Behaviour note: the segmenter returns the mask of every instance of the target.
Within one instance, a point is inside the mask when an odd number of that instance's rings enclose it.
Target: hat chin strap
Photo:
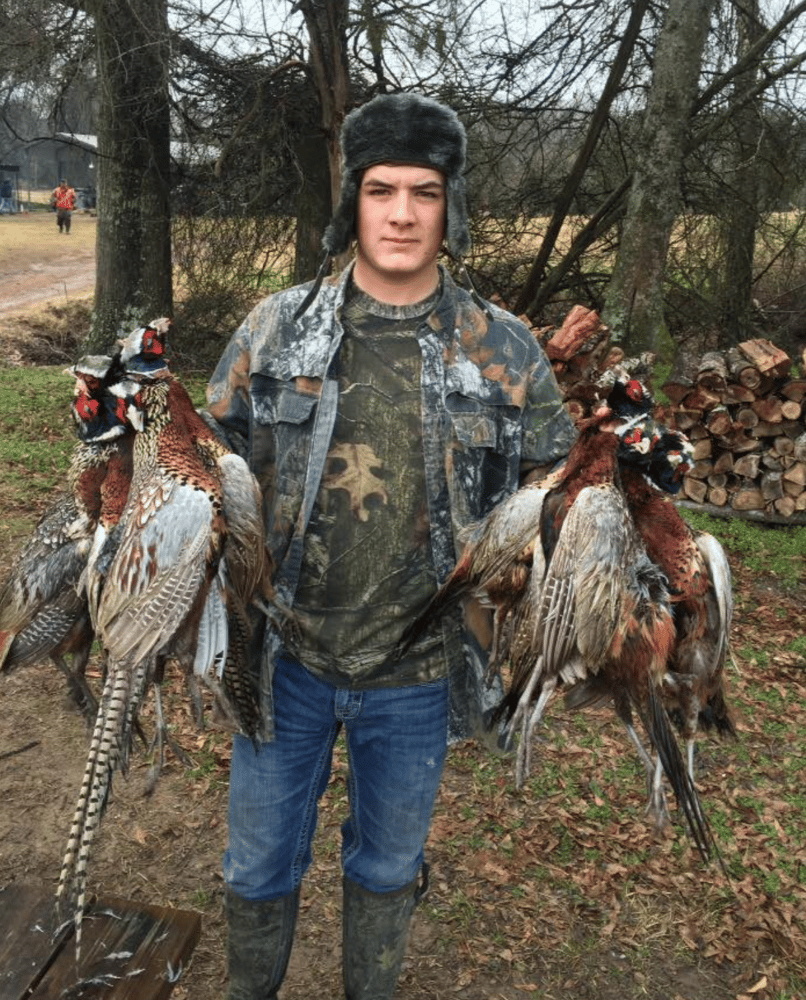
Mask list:
[[[461,276],[463,283],[470,294],[474,302],[484,313],[491,324],[494,320],[489,304],[480,296],[474,285],[463,259],[455,256],[446,246],[443,249],[446,255],[457,268]]]
[[[318,294],[324,279],[329,273],[333,257],[329,251],[327,251],[320,265],[312,286],[293,316],[293,321],[297,321],[307,310]]]

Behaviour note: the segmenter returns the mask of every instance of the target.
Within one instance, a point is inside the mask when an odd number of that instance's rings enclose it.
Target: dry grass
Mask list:
[[[48,258],[54,253],[53,243],[60,235],[56,227],[55,214],[50,212],[31,212],[0,216],[0,268],[19,269],[20,265]],[[58,252],[71,253],[78,251],[95,252],[96,217],[82,212],[74,212],[69,238],[70,246],[66,246],[68,237],[61,235],[64,242]]]

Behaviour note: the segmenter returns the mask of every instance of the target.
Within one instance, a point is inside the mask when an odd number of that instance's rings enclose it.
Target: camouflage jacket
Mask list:
[[[526,326],[510,314],[490,304],[486,312],[444,272],[442,298],[417,332],[422,354],[422,399],[424,458],[434,566],[439,582],[449,576],[461,547],[461,530],[490,512],[496,504],[516,490],[529,469],[554,463],[566,455],[576,436],[546,356]],[[246,457],[263,490],[268,548],[273,561],[278,604],[293,606],[306,524],[320,484],[337,409],[338,382],[331,374],[344,332],[340,317],[352,268],[348,267],[339,278],[326,280],[314,301],[296,321],[293,316],[312,286],[307,284],[274,294],[259,304],[234,334],[210,380],[206,416],[234,450]],[[491,635],[489,614],[469,602],[447,627],[446,654],[451,697],[449,737],[453,740],[481,735],[500,696],[500,686],[484,684],[485,654]],[[266,739],[272,736],[271,678],[274,659],[283,642],[273,626],[268,626],[263,644],[261,694]]]

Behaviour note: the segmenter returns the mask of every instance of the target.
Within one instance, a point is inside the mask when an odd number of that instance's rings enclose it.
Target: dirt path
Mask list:
[[[0,217],[0,317],[48,303],[61,304],[92,293],[95,280],[95,237],[97,218],[76,211],[73,215],[70,235],[58,232],[54,213],[42,212]]]

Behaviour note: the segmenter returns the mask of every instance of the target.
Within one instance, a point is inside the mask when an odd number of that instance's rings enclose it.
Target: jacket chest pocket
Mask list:
[[[446,408],[455,438],[462,447],[470,449],[486,449],[505,454],[509,453],[518,435],[520,426],[520,411],[516,406],[493,403],[478,397],[452,392],[446,398]]]
[[[270,376],[253,374],[251,380],[251,392],[254,418],[257,423],[264,425],[287,424],[298,426],[306,424],[314,414],[319,398],[316,393],[300,391],[293,381],[281,380]]]
[[[253,375],[250,389],[252,401],[251,465],[264,492],[270,486],[281,495],[295,495],[302,492],[308,454],[318,401],[318,396],[309,392],[300,392],[293,383],[263,375]]]
[[[449,446],[451,454],[449,484],[453,507],[459,523],[465,523],[483,516],[505,496],[517,489],[519,461],[522,443],[521,413],[518,407],[453,392],[446,399],[446,407],[452,430]]]

